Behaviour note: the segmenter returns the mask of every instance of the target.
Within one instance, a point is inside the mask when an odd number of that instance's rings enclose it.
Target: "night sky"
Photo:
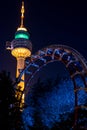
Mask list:
[[[80,2],[71,3],[70,1],[68,2],[64,0],[59,1],[57,0],[43,0],[45,1],[39,0],[25,0],[25,26],[28,30],[31,36],[31,40],[33,45],[33,49],[32,53],[34,53],[40,49],[46,46],[53,44],[64,44],[72,47],[76,49],[83,54],[83,55],[86,59],[87,55],[86,51],[87,49],[87,4],[79,1]],[[15,76],[16,62],[15,58],[11,56],[10,52],[5,49],[6,41],[11,41],[14,39],[14,35],[16,31],[16,30],[20,25],[20,18],[21,0],[11,0],[7,1],[1,1],[0,4],[0,62],[1,60],[0,67],[0,71],[4,69],[11,72],[11,73],[13,77]]]

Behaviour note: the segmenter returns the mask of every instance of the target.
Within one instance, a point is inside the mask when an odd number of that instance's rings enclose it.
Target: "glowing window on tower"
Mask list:
[[[15,39],[21,38],[28,39],[29,39],[29,36],[23,33],[19,33],[15,35]]]

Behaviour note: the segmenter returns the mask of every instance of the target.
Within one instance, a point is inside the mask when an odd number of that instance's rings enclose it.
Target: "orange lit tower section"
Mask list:
[[[25,60],[26,58],[31,56],[32,46],[31,42],[29,40],[30,36],[26,28],[25,28],[23,23],[24,19],[24,13],[25,11],[24,6],[24,2],[22,2],[21,15],[21,24],[19,28],[17,30],[15,34],[15,38],[11,43],[11,48],[10,48],[12,56],[14,56],[17,60],[17,68],[16,77],[18,77],[20,73],[24,68],[25,64]],[[25,77],[23,73],[22,80],[18,85],[18,90],[20,86],[20,90],[23,91],[25,86],[25,82],[24,81]],[[22,103],[24,103],[24,93],[22,96]]]

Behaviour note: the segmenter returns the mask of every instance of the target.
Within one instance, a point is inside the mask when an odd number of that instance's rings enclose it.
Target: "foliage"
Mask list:
[[[10,78],[10,73],[5,72],[7,71],[2,71],[0,74],[0,128],[1,126],[0,130],[1,129],[4,127],[9,128],[9,122],[10,108],[11,106],[10,105],[15,101],[14,94],[14,89],[12,87],[12,80]]]
[[[56,79],[52,80],[53,79],[48,79],[44,81],[41,81],[40,77],[35,85],[31,88],[29,95],[30,94],[31,101],[29,101],[29,106],[26,105],[26,108],[24,108],[24,112],[27,109],[28,113],[31,112],[28,108],[32,106],[34,108],[32,116],[33,119],[33,125],[31,122],[31,125],[27,124],[27,128],[25,127],[26,123],[25,118],[23,118],[23,112],[19,110],[21,109],[20,108],[18,104],[20,104],[20,100],[17,100],[17,98],[15,98],[15,86],[14,88],[15,83],[12,80],[10,76],[10,73],[5,72],[7,71],[2,71],[0,74],[0,130],[6,129],[11,130],[49,130],[70,130],[74,130],[72,126],[73,126],[75,122],[74,123],[75,113],[73,112],[66,112],[59,115],[60,121],[59,119],[59,123],[56,119],[57,117],[54,117],[56,112],[56,108],[55,107],[53,108],[50,108],[52,110],[47,113],[46,109],[50,110],[48,109],[49,105],[51,106],[49,107],[53,107],[52,104],[49,103],[49,99],[47,99],[47,95],[49,95],[50,97],[49,93],[53,93],[54,86],[56,86],[55,90],[56,89],[60,89],[58,85],[60,83],[64,80],[64,81],[69,79],[63,78],[62,80],[61,77],[57,76]],[[79,130],[86,130],[87,126],[87,110],[83,108],[84,109],[79,109],[77,114],[78,118],[76,128],[74,129]],[[48,127],[49,121],[47,125],[44,125],[43,120],[44,122],[44,115],[41,117],[40,113],[44,113],[42,112],[45,111],[45,114],[51,114],[51,115],[53,119],[55,118],[55,123],[51,123],[52,127]],[[45,100],[47,101],[48,105],[48,106],[41,106],[42,101],[45,102]],[[49,115],[47,115],[48,119],[49,120]],[[87,101],[86,104],[84,105],[87,105]],[[52,96],[54,96],[54,95],[50,95]],[[54,108],[55,108],[55,110],[54,112]],[[54,100],[55,102],[55,97]],[[28,117],[30,118],[32,117]],[[25,121],[25,123],[23,122]],[[43,100],[40,100],[41,99]]]
[[[10,76],[10,73],[5,71],[1,71],[3,72],[0,72],[0,130],[6,129],[11,130],[17,130],[21,129],[18,127],[22,126],[21,113],[20,108],[19,110],[19,106],[17,106],[18,102],[17,98],[15,96],[15,88],[14,86],[15,84],[12,80]]]
[[[63,89],[63,86],[62,82],[66,83],[66,81],[70,80],[66,77],[60,78],[58,75],[56,79],[47,79],[43,81],[39,78],[36,84],[35,84],[29,89],[29,93],[27,93],[27,95],[26,100],[29,104],[28,108],[29,107],[27,111],[29,110],[29,118],[27,118],[27,122],[25,122],[27,127],[30,130],[37,130],[35,129],[42,130],[67,130],[86,130],[87,126],[86,124],[87,120],[87,117],[85,113],[87,113],[87,110],[79,108],[76,114],[75,113],[74,109],[72,110],[64,111],[64,113],[60,113],[59,118],[58,117],[58,108],[56,104],[60,101],[60,102],[63,108],[64,107],[63,104],[64,101],[61,101],[62,98],[61,97],[59,101],[57,97],[64,96],[64,93],[66,93],[65,98],[66,98],[70,101],[69,102],[65,102],[66,108],[68,107],[68,103],[70,103],[72,107],[73,105],[70,98],[69,100],[69,96],[67,97],[68,92],[71,97],[70,93],[72,93],[69,91],[73,91],[73,95],[74,93],[74,89],[69,89],[73,86],[69,86],[71,85],[70,83],[72,82],[68,82],[68,84],[64,85],[65,88],[67,86],[68,91],[63,91],[63,90],[67,90],[65,89],[67,88]],[[77,113],[77,122],[75,122],[75,117]],[[61,88],[63,93],[56,93],[60,91]],[[31,124],[30,126],[30,121],[32,121],[33,120],[32,126]],[[60,84],[62,84],[62,86],[60,87],[59,83]],[[86,105],[86,101],[85,104],[83,105]],[[30,110],[34,109],[33,110],[33,111]],[[26,116],[24,119],[25,120]],[[30,120],[28,119],[31,118]],[[59,94],[59,96],[57,95]],[[27,115],[26,113],[25,115]],[[53,103],[54,102],[56,103]],[[33,114],[30,114],[31,113]]]

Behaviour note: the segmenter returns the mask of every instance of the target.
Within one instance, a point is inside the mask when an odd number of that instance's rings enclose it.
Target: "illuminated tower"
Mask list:
[[[20,27],[18,27],[17,31],[16,31],[14,40],[10,43],[10,48],[7,46],[8,47],[6,48],[11,50],[12,57],[13,56],[16,58],[17,62],[16,79],[18,77],[20,73],[24,68],[25,64],[25,60],[26,58],[31,56],[32,46],[31,42],[29,41],[30,35],[27,30],[24,26],[24,13],[25,11],[24,6],[24,2],[22,2],[21,13],[21,23]],[[25,86],[25,82],[24,81],[25,77],[23,73],[22,80],[18,85],[17,88],[21,90],[19,91],[23,91]],[[20,102],[24,103],[24,93],[22,96],[22,101]],[[16,97],[18,94],[19,93],[16,93]]]

